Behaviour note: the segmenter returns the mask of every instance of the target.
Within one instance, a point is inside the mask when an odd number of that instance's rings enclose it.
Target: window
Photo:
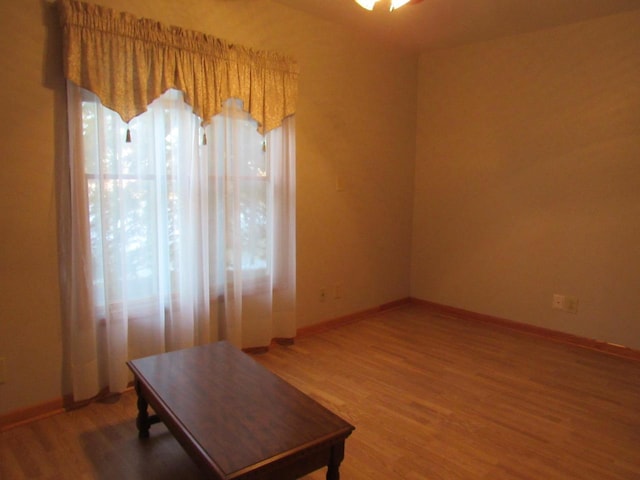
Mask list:
[[[73,213],[76,217],[72,249],[81,272],[74,281],[85,281],[89,296],[86,307],[94,319],[105,322],[107,345],[120,344],[125,359],[225,338],[242,347],[257,318],[259,344],[267,345],[275,335],[273,315],[280,315],[275,304],[284,299],[291,313],[295,295],[295,220],[293,119],[263,136],[257,132],[257,124],[243,109],[241,100],[228,99],[223,110],[204,127],[178,90],[170,90],[150,104],[147,111],[125,124],[118,114],[104,107],[94,94],[70,83],[69,88]],[[116,343],[109,337],[114,331],[121,337]],[[288,314],[289,331],[296,321]]]
[[[228,100],[224,114],[216,116],[206,128],[201,127],[198,120],[183,101],[181,91],[170,90],[150,105],[148,111],[126,125],[115,112],[103,107],[95,95],[82,90],[82,142],[88,206],[95,307],[102,313],[107,305],[114,307],[123,301],[142,302],[160,298],[169,299],[179,282],[178,276],[189,260],[188,251],[197,247],[201,236],[206,236],[211,278],[217,279],[210,287],[216,296],[229,278],[238,272],[244,280],[269,284],[267,276],[271,245],[269,220],[272,216],[273,202],[270,195],[273,187],[267,150],[268,134],[265,138],[257,132],[257,123],[243,111],[240,100]],[[194,233],[194,222],[204,228]]]

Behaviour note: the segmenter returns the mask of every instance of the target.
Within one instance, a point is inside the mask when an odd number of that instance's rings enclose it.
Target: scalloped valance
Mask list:
[[[95,93],[105,106],[117,112],[126,123],[146,110],[148,105],[168,89],[175,88],[184,92],[184,98],[206,125],[214,115],[221,112],[223,103],[231,97],[243,100],[245,110],[258,122],[260,133],[265,133],[279,126],[284,118],[296,112],[298,65],[292,59],[273,52],[257,51],[229,43],[206,34],[165,25],[153,20],[136,17],[128,13],[121,13],[105,7],[74,0],[57,0],[63,32],[63,56],[65,77],[80,86]]]

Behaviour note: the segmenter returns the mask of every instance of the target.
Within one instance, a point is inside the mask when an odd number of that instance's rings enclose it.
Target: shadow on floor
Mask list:
[[[163,480],[201,480],[205,478],[203,474],[164,425],[159,424],[152,426],[150,438],[146,439],[138,439],[135,421],[131,421],[113,425],[102,426],[95,430],[85,431],[81,436],[80,440],[86,456],[93,466],[96,478],[102,480],[128,479]]]

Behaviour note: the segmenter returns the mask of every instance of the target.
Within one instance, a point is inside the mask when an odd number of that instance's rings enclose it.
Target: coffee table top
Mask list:
[[[189,443],[191,448],[195,448],[195,455],[222,478],[234,478],[286,456],[294,455],[307,449],[342,440],[350,434],[354,427],[256,362],[248,356],[225,341],[148,357],[127,362],[148,397],[149,402],[181,443]]]

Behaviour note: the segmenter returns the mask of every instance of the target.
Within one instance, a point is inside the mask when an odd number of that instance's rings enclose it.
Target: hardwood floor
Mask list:
[[[516,480],[593,479],[640,479],[640,363],[513,332],[496,326],[433,315],[420,306],[411,305],[298,340],[294,346],[274,348],[255,359],[356,426],[346,443],[346,455],[340,471],[342,480],[399,479],[512,479]],[[0,434],[0,479],[201,479],[200,473],[163,425],[153,425],[150,440],[138,441],[135,426],[135,395],[131,391],[115,399],[14,428]],[[324,480],[324,471],[318,471],[304,480]]]

